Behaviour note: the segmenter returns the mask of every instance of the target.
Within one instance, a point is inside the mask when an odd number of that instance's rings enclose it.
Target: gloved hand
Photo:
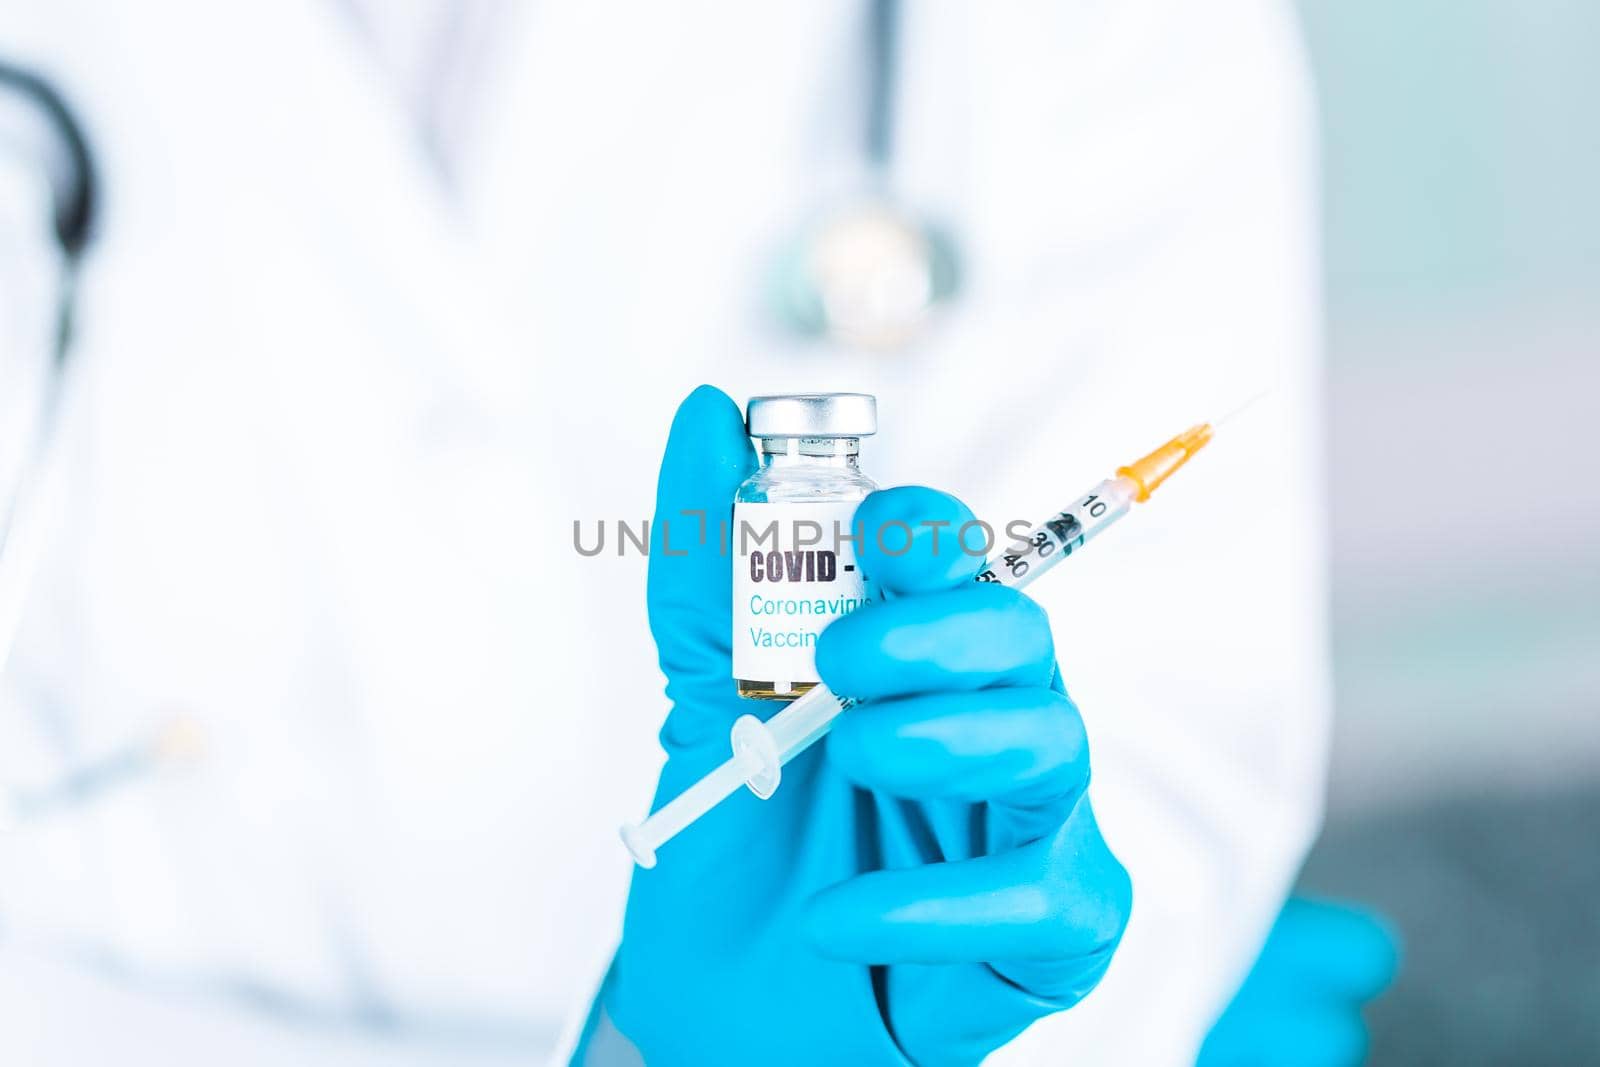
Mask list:
[[[1379,920],[1362,910],[1339,904],[1296,898],[1289,901],[1278,918],[1257,961],[1236,996],[1205,1041],[1197,1067],[1355,1067],[1365,1060],[1367,1043],[1360,1007],[1381,993],[1393,979],[1399,954],[1393,937]]]
[[[1130,880],[1101,837],[1085,794],[1089,766],[1083,724],[1059,683],[1048,621],[1040,608],[1013,590],[970,582],[982,559],[957,550],[952,533],[972,516],[957,500],[928,489],[908,488],[875,493],[860,506],[862,564],[888,598],[832,623],[818,642],[818,669],[833,691],[867,700],[838,719],[831,736],[787,765],[777,794],[764,802],[743,790],[662,849],[658,868],[635,871],[620,949],[604,1003],[610,1018],[652,1067],[765,1064],[973,1064],[1040,1017],[1072,1006],[1098,983],[1125,928],[1131,903]],[[730,677],[731,561],[714,532],[755,461],[737,406],[716,389],[701,387],[683,403],[675,419],[660,475],[648,586],[650,619],[673,707],[660,737],[669,757],[658,787],[657,807],[728,757],[730,724],[741,714],[779,709],[737,698]],[[878,553],[872,531],[896,519],[918,531],[910,550],[896,557]],[[698,544],[700,512],[712,534]]]

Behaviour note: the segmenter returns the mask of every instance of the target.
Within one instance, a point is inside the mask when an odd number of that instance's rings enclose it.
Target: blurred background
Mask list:
[[[1405,946],[1398,984],[1369,1010],[1375,1065],[1600,1064],[1600,660],[1600,462],[1589,452],[1600,407],[1600,5],[1592,0],[1297,0],[1318,89],[1322,137],[1336,713],[1326,829],[1303,874],[1301,892],[1358,901],[1390,917]],[[12,296],[37,283],[25,306],[45,306],[56,279],[0,276],[0,291]],[[0,437],[26,438],[31,428],[9,410],[27,389],[0,395]],[[429,412],[428,433],[473,443],[459,414]],[[602,276],[610,266],[599,251],[578,269]],[[633,104],[604,97],[590,103],[626,115]],[[274,359],[310,358],[284,343]],[[436,602],[454,605],[447,573]]]
[[[1361,898],[1388,912],[1402,931],[1407,960],[1396,988],[1373,1009],[1375,1064],[1570,1064],[1600,1059],[1600,857],[1593,845],[1600,830],[1600,461],[1579,451],[1600,409],[1600,139],[1592,120],[1600,100],[1600,6],[1586,0],[1302,0],[1302,17],[1321,96],[1324,148],[1337,714],[1328,829],[1303,878],[1306,890]]]

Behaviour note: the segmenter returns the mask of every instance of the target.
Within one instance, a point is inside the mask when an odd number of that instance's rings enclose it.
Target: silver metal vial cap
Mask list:
[[[877,429],[876,400],[872,395],[857,393],[825,393],[759,396],[749,399],[746,415],[747,433],[753,437],[850,438],[874,435]]]

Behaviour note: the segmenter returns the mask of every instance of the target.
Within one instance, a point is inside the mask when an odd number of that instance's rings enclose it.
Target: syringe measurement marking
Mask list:
[[[994,561],[976,576],[975,581],[1019,587],[1027,584],[1050,566],[1071,554],[1091,537],[1126,512],[1131,501],[1130,489],[1118,479],[1108,479],[1073,506],[1035,526],[998,556],[999,566],[994,565]]]

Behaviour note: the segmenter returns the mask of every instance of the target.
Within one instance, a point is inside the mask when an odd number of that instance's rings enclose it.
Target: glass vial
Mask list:
[[[876,398],[863,393],[765,395],[749,400],[745,423],[760,452],[760,468],[737,489],[731,538],[733,565],[733,676],[739,695],[749,698],[790,701],[818,683],[814,660],[816,638],[831,621],[871,601],[870,585],[857,560],[861,533],[852,526],[855,505],[877,487],[858,467],[859,439],[876,433]]]

